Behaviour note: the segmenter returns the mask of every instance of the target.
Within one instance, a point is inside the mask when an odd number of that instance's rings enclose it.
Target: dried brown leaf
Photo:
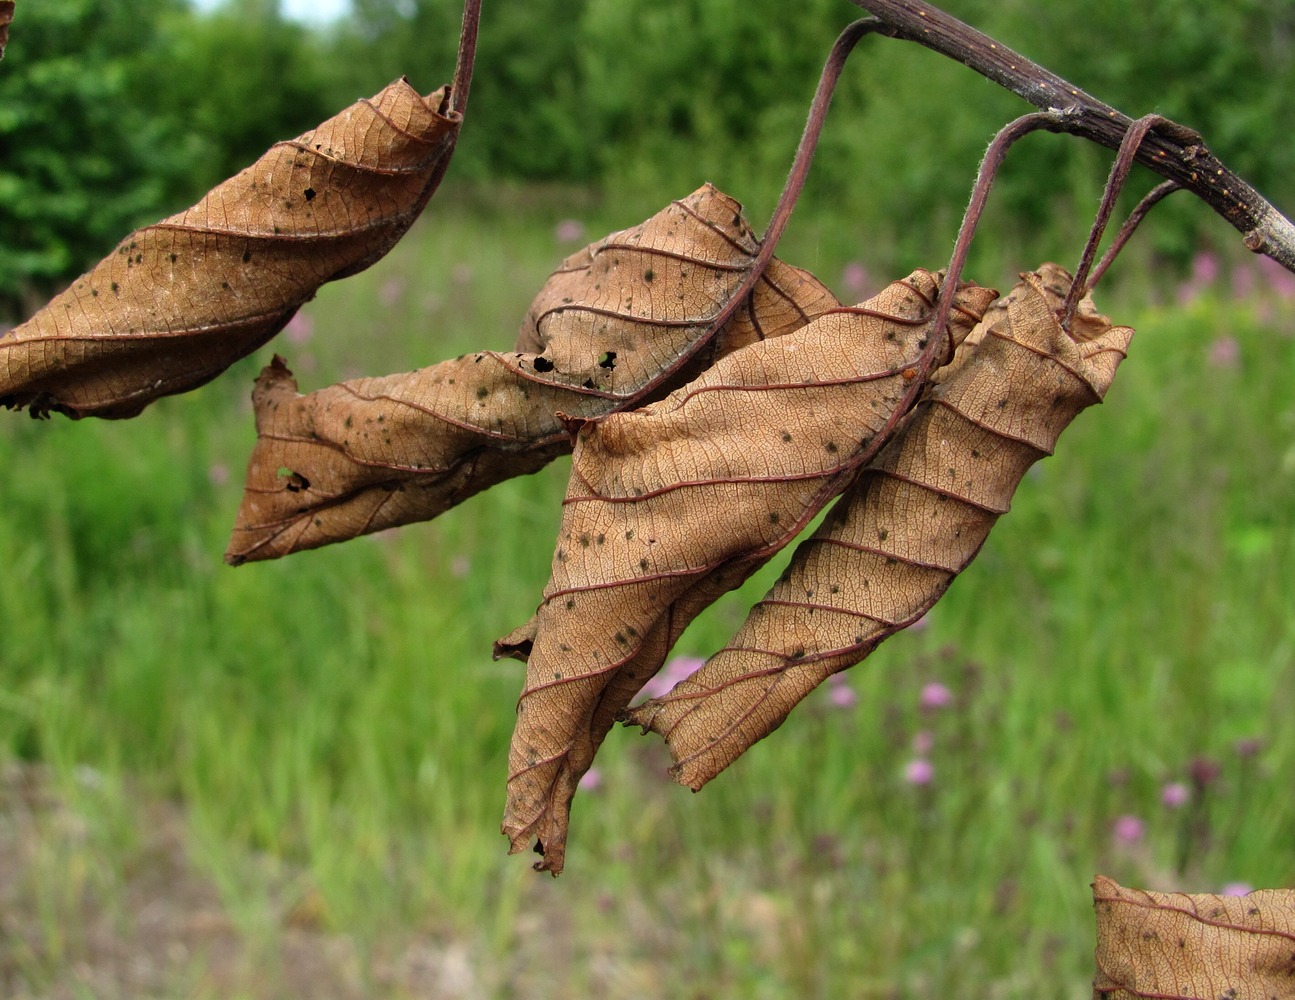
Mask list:
[[[430,519],[470,496],[509,477],[532,473],[572,447],[559,415],[591,418],[626,406],[688,380],[717,357],[755,340],[783,335],[840,303],[813,277],[774,259],[740,311],[708,340],[710,321],[750,270],[759,246],[734,200],[707,185],[637,227],[614,234],[568,258],[548,280],[530,308],[514,353],[481,352],[404,374],[353,380],[302,396],[281,361],[263,371],[254,394],[258,440],[249,461],[246,489],[226,557],[232,563],[271,558],[403,524]]]
[[[402,79],[294,140],[276,144],[260,160],[210,191],[196,206],[130,235],[117,249],[25,323],[0,337],[0,403],[10,407],[29,406],[34,417],[56,410],[72,416],[130,417],[156,398],[200,386],[271,338],[323,283],[363,270],[387,252],[418,216],[442,175],[458,132],[460,116],[447,110],[447,87],[423,98]]]
[[[1133,333],[1084,307],[1067,335],[1055,318],[1070,277],[1054,265],[1045,265],[1009,293],[1005,310],[997,302],[960,350],[955,372],[927,393],[907,425],[867,467],[812,537],[798,547],[787,572],[755,608],[730,644],[668,694],[630,710],[627,721],[663,735],[674,760],[673,777],[696,790],[779,725],[795,705],[827,677],[858,662],[887,637],[923,616],[977,552],[1029,466],[1051,452],[1061,431],[1083,409],[1103,398]]]
[[[1295,889],[1258,890],[1239,897],[1154,892],[1126,888],[1099,874],[1093,885],[1096,925],[1094,1000],[1132,1000],[1147,997],[1182,1000],[1273,1000],[1295,996]]]
[[[676,603],[700,583],[743,576],[785,545],[849,481],[858,465],[879,446],[917,390],[915,370],[931,335],[937,278],[921,270],[861,306],[832,310],[792,334],[739,349],[657,404],[580,425],[552,575],[534,622],[498,643],[496,653],[529,657],[512,745],[504,830],[516,852],[538,839],[543,860],[535,867],[557,873],[563,866],[570,800],[613,716],[603,698],[626,663],[663,658]],[[949,336],[956,345],[978,320],[995,292],[967,286],[957,292]]]

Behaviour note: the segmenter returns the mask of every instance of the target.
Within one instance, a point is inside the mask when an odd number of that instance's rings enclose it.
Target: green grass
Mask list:
[[[1216,891],[1224,884],[1295,885],[1295,810],[1287,780],[1295,764],[1295,395],[1295,304],[1264,292],[1238,303],[1221,284],[1176,305],[1171,281],[1134,255],[1107,310],[1140,330],[1106,406],[1083,415],[1019,489],[1013,510],[920,632],[898,636],[848,675],[859,704],[845,711],[817,692],[772,736],[696,797],[669,783],[659,742],[618,729],[601,752],[602,787],[577,799],[566,875],[549,881],[505,853],[498,827],[520,665],[490,661],[490,642],[530,616],[547,577],[564,464],[494,489],[432,523],[237,570],[220,564],[253,434],[247,392],[268,348],[199,392],[158,403],[132,422],[0,421],[0,766],[0,845],[24,860],[0,876],[21,931],[0,934],[0,984],[13,996],[378,996],[943,997],[1088,996],[1093,943],[1089,883],[1097,871],[1145,887]],[[637,222],[581,194],[512,192],[493,202],[451,190],[389,258],[368,272],[320,291],[308,343],[275,342],[308,391],[344,377],[409,369],[477,347],[506,348],[531,296],[563,254],[552,228],[565,213],[587,217],[590,235]],[[220,914],[220,931],[188,939],[148,987],[91,988],[81,970],[110,968],[104,939],[142,942],[141,887],[160,866],[159,830],[173,830],[185,860],[179,889]],[[722,644],[779,568],[776,564],[698,621],[678,651],[701,656]],[[1219,761],[1222,775],[1182,811],[1161,806],[1159,790],[1201,756]],[[830,282],[854,252],[822,245],[810,225],[791,237]],[[916,789],[902,779],[916,733],[930,732],[935,782]],[[303,939],[336,976],[304,993]],[[934,680],[955,692],[949,709],[922,712],[918,692]],[[1111,823],[1125,813],[1145,822],[1139,843],[1116,843]],[[1240,346],[1236,365],[1212,364],[1210,348],[1226,335]],[[1245,738],[1263,741],[1254,758],[1234,749]]]

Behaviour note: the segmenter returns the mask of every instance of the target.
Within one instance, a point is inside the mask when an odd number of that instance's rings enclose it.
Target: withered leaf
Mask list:
[[[278,143],[254,164],[217,186],[192,208],[131,234],[107,257],[26,322],[0,337],[0,403],[10,407],[29,406],[33,417],[57,411],[73,416],[130,417],[156,398],[200,386],[273,337],[321,284],[363,270],[387,252],[417,217],[442,176],[457,135],[460,115],[447,109],[447,87],[423,98],[402,79],[292,141]]]
[[[1094,1000],[1132,1000],[1144,997],[1187,1000],[1223,998],[1227,1000],[1274,1000],[1295,995],[1295,889],[1256,890],[1239,897],[1155,892],[1127,888],[1100,874],[1093,883],[1096,926]]]
[[[797,548],[787,572],[754,608],[730,644],[668,694],[628,711],[627,720],[664,736],[674,761],[671,774],[681,783],[697,790],[780,724],[796,704],[827,677],[860,661],[883,640],[923,616],[974,557],[1029,466],[1052,451],[1061,432],[1082,409],[1103,399],[1134,331],[1112,325],[1086,302],[1066,334],[1055,315],[1071,279],[1056,265],[1043,265],[994,306],[959,351],[951,374],[929,390],[906,425],[863,471],[816,532]]]
[[[707,185],[637,227],[613,234],[572,256],[550,277],[529,310],[513,353],[480,352],[404,374],[353,380],[302,396],[281,362],[264,370],[254,393],[258,440],[249,461],[245,492],[226,557],[232,563],[273,558],[403,524],[431,519],[470,496],[509,477],[535,472],[572,445],[559,416],[594,417],[626,406],[688,380],[717,357],[750,342],[787,333],[839,303],[814,277],[773,259],[741,310],[708,340],[710,322],[754,264],[759,245],[734,200]]]
[[[704,580],[742,576],[780,549],[850,480],[858,464],[875,451],[917,389],[915,371],[930,337],[938,285],[936,276],[920,270],[861,306],[832,310],[793,333],[739,349],[657,404],[581,423],[552,572],[534,622],[496,644],[496,653],[528,657],[511,750],[504,828],[516,853],[537,839],[544,858],[535,867],[557,873],[563,866],[570,799],[614,713],[598,707],[621,667],[640,657],[664,657],[667,621],[679,599]],[[956,294],[948,338],[953,345],[965,337],[996,293],[967,285]],[[607,720],[595,726],[595,712]]]

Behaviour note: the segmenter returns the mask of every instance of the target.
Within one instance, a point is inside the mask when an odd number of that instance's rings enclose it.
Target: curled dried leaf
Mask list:
[[[1291,996],[1295,977],[1295,890],[1257,890],[1240,897],[1154,892],[1127,888],[1100,874],[1093,884],[1096,925],[1094,1000],[1132,1000],[1143,997],[1176,998],[1225,998],[1229,1000],[1269,1000]]]
[[[619,707],[604,698],[625,665],[663,659],[680,599],[698,586],[743,577],[787,543],[851,479],[857,466],[877,449],[914,396],[917,365],[931,337],[937,276],[921,270],[861,306],[832,310],[792,334],[739,349],[657,404],[580,425],[552,575],[533,623],[498,643],[496,653],[528,658],[512,746],[504,829],[516,852],[538,839],[544,858],[535,867],[557,873],[563,866],[569,806],[576,785]],[[954,345],[966,336],[996,292],[969,286],[959,289],[948,336]]]
[[[797,549],[787,572],[754,608],[730,645],[667,694],[628,711],[627,721],[663,735],[673,758],[672,776],[697,790],[780,724],[796,704],[827,677],[858,662],[883,640],[923,616],[976,554],[1029,466],[1052,451],[1061,432],[1082,409],[1103,399],[1132,336],[1132,329],[1113,326],[1089,306],[1080,311],[1068,335],[1055,318],[1070,277],[1055,265],[1045,265],[1009,292],[1005,309],[994,308],[960,350],[955,372],[927,393],[906,425],[864,470],[818,530]]]
[[[513,353],[480,352],[404,374],[353,380],[302,396],[281,363],[263,372],[254,395],[258,440],[249,461],[246,488],[226,557],[232,563],[271,558],[403,524],[431,519],[475,493],[512,476],[533,473],[572,446],[559,414],[589,418],[619,409],[688,380],[717,357],[756,340],[783,335],[839,303],[813,276],[774,259],[740,311],[712,336],[710,321],[752,267],[759,246],[734,200],[707,185],[637,227],[613,234],[572,256],[550,277],[530,308]]]
[[[73,416],[130,417],[156,398],[200,386],[271,338],[323,283],[358,272],[385,255],[418,216],[442,176],[457,135],[460,117],[447,109],[447,87],[423,98],[402,79],[292,141],[277,143],[260,160],[210,191],[196,206],[128,236],[117,249],[25,323],[0,337],[0,405],[30,408],[33,417],[57,411]]]

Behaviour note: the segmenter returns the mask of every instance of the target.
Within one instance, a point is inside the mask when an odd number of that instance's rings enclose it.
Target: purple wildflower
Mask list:
[[[865,265],[857,261],[851,261],[844,266],[841,282],[845,297],[851,301],[861,301],[868,297],[866,293],[870,291],[873,283],[870,275]]]
[[[314,323],[313,318],[299,311],[290,319],[284,328],[284,333],[287,340],[294,344],[304,344],[312,339],[314,331]]]
[[[603,778],[600,769],[591,766],[579,780],[578,787],[587,792],[593,792],[600,788],[603,782]]]
[[[953,703],[954,697],[952,691],[942,683],[936,682],[929,682],[922,687],[919,696],[919,705],[924,710],[938,710],[948,707]]]
[[[1227,897],[1239,897],[1244,896],[1254,891],[1252,886],[1247,883],[1241,882],[1231,882],[1224,885],[1220,891],[1219,895]]]
[[[835,674],[828,677],[829,687],[829,698],[833,706],[843,709],[848,709],[854,707],[858,700],[857,693],[841,674]]]
[[[1112,825],[1112,832],[1116,842],[1125,845],[1132,845],[1137,843],[1142,839],[1145,829],[1143,821],[1135,816],[1126,814],[1117,818]]]
[[[934,778],[934,768],[930,761],[923,758],[915,758],[906,764],[904,770],[904,779],[906,783],[916,786],[926,786],[931,784]]]
[[[583,223],[575,219],[565,219],[558,223],[555,230],[555,237],[558,243],[577,243],[584,237],[585,228]]]
[[[1186,804],[1190,797],[1190,791],[1187,785],[1181,782],[1171,782],[1165,784],[1161,791],[1161,798],[1162,804],[1171,809],[1176,809]]]
[[[681,681],[692,675],[705,661],[698,657],[679,656],[668,661],[660,672],[648,681],[642,688],[642,693],[648,698],[658,698],[667,694]]]
[[[1240,347],[1236,338],[1229,335],[1223,335],[1214,339],[1208,348],[1208,363],[1215,368],[1228,369],[1236,368],[1240,360]]]

